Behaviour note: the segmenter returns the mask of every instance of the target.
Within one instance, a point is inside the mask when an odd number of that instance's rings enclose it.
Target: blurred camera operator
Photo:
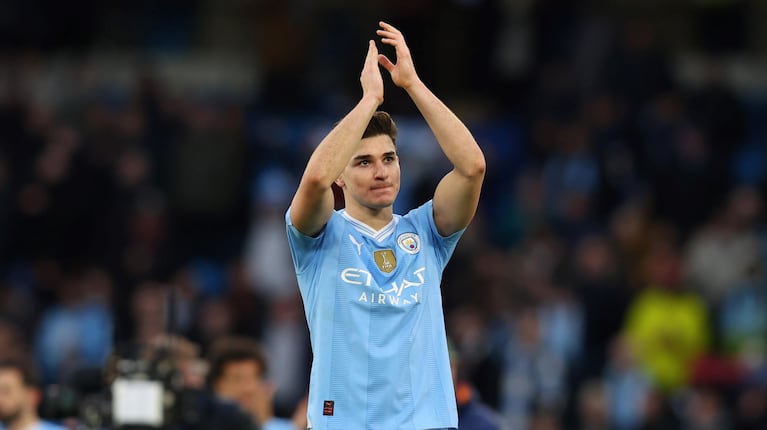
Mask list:
[[[205,387],[205,376],[207,365],[200,356],[198,345],[182,337],[164,334],[141,346],[136,352],[138,356],[150,361],[155,361],[162,355],[168,356],[172,361],[174,370],[178,376],[176,390],[173,422],[166,423],[163,428],[167,430],[261,430],[261,426],[251,416],[236,405],[221,399],[214,393]]]

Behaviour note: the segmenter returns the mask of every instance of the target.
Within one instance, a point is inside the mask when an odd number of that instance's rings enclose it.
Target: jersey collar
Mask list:
[[[390,222],[379,230],[376,230],[363,222],[354,218],[344,210],[340,211],[340,213],[347,221],[351,223],[354,228],[359,232],[370,237],[377,242],[381,242],[392,234],[399,219],[399,215],[394,215]]]

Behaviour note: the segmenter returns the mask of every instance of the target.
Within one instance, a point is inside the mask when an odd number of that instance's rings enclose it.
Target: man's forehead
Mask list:
[[[260,363],[258,361],[251,359],[243,359],[239,360],[234,360],[227,363],[224,367],[223,373],[237,373],[245,371],[248,372],[254,371],[260,375],[262,371]]]
[[[393,141],[390,136],[383,134],[365,138],[361,140],[360,150],[365,151],[365,148],[369,148],[368,151],[372,151],[375,150],[381,152],[385,152],[390,151],[395,149],[395,145]]]
[[[23,385],[23,378],[21,373],[19,370],[11,368],[2,368],[0,371],[0,382],[7,384],[10,383],[21,385]]]

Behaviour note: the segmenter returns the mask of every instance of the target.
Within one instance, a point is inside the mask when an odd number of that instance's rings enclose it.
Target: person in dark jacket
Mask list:
[[[460,430],[509,430],[510,428],[501,415],[495,410],[487,404],[483,402],[470,382],[461,377],[460,367],[461,363],[460,356],[457,350],[453,344],[449,343],[449,353],[452,373],[455,390],[458,413],[459,427]]]

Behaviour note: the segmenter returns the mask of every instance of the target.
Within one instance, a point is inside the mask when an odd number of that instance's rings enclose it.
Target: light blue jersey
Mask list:
[[[434,222],[432,205],[430,201],[404,216],[395,215],[391,223],[379,231],[375,231],[342,211],[334,212],[324,229],[317,238],[305,236],[291,225],[289,210],[286,216],[288,237],[311,336],[313,355],[308,410],[309,427],[314,430],[415,430],[457,427],[457,411],[449,362],[440,285],[442,273],[463,231],[458,232],[446,238],[439,235]]]

